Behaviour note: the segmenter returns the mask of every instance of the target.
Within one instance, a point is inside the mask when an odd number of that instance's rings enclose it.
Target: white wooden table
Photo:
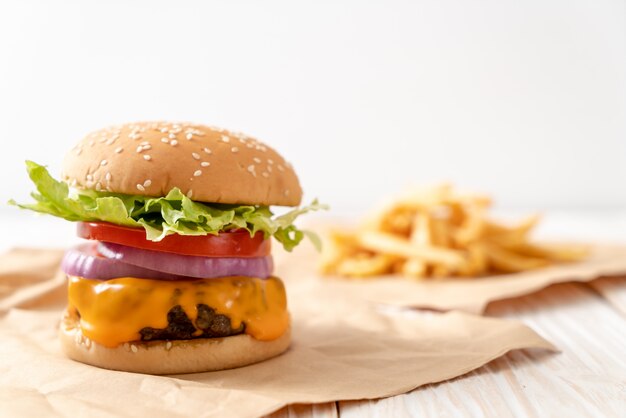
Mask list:
[[[562,353],[552,354],[543,351],[519,350],[506,355],[468,374],[446,382],[424,386],[409,393],[385,399],[329,403],[317,405],[291,405],[275,413],[271,417],[374,417],[431,416],[440,417],[489,416],[498,417],[517,416],[540,417],[626,417],[626,277],[597,280],[589,284],[559,284],[525,297],[492,303],[486,313],[495,317],[520,319],[562,349]],[[62,246],[78,241],[73,236],[73,227],[62,222],[44,218],[34,219],[26,215],[16,216],[2,210],[0,214],[0,251],[15,245]],[[584,216],[563,215],[551,217],[543,232],[552,236],[608,240],[626,242],[626,213],[608,215]]]

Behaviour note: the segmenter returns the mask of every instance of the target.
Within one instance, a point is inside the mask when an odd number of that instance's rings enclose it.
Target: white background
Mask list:
[[[459,0],[302,2],[298,1],[13,1],[0,2],[0,199],[26,199],[30,188],[22,163],[27,158],[49,165],[57,175],[63,154],[87,132],[113,123],[151,119],[191,120],[244,131],[274,146],[296,165],[308,199],[316,196],[334,206],[336,213],[359,213],[386,194],[410,185],[451,179],[467,189],[492,191],[503,208],[563,211],[626,211],[626,2],[615,0],[463,1]]]

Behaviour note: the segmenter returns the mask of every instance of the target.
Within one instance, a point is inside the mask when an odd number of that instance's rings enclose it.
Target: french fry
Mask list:
[[[421,260],[417,258],[411,258],[406,261],[402,266],[402,273],[406,276],[417,279],[422,279],[426,277],[427,267],[426,263]]]
[[[548,260],[523,256],[493,244],[485,243],[483,245],[485,249],[485,254],[488,261],[495,271],[511,273],[534,269],[546,266],[550,263]]]
[[[442,184],[432,188],[415,190],[387,203],[365,219],[354,232],[333,232],[327,241],[321,259],[321,271],[326,274],[336,274],[352,277],[363,277],[397,273],[416,279],[456,277],[474,277],[505,272],[516,272],[543,267],[555,262],[567,262],[579,260],[586,255],[586,250],[582,247],[554,245],[538,245],[529,240],[530,233],[539,221],[539,216],[533,215],[514,225],[505,225],[488,218],[487,212],[491,204],[490,196],[456,192],[450,184]]]
[[[484,211],[481,209],[473,209],[468,211],[467,210],[465,223],[456,231],[453,238],[456,244],[461,247],[467,246],[469,244],[480,239],[484,234],[486,226],[484,215]]]
[[[463,277],[472,277],[482,275],[487,272],[487,258],[483,246],[480,244],[474,243],[467,246],[466,263],[458,269],[458,274]]]
[[[387,273],[392,264],[393,264],[394,258],[383,254],[378,254],[370,257],[353,257],[342,260],[337,267],[337,273],[341,275],[352,277],[363,277],[375,275],[381,275]]]
[[[523,242],[506,248],[519,254],[530,257],[550,259],[551,260],[563,262],[569,262],[579,260],[587,254],[588,249],[582,246],[568,245],[533,244],[528,242]]]
[[[415,215],[413,219],[413,223],[412,230],[410,237],[410,242],[418,246],[430,246],[433,244],[432,233],[432,229],[431,220],[427,213],[422,211],[418,211]]]
[[[451,238],[451,227],[448,221],[444,219],[434,219],[432,222],[432,226],[433,244],[438,247],[446,248],[450,248]]]
[[[455,250],[431,246],[417,246],[413,245],[407,240],[395,236],[391,234],[369,231],[365,231],[357,235],[359,242],[363,248],[373,251],[406,258],[417,258],[427,262],[431,262],[446,265],[452,267],[460,266],[463,262],[463,257],[461,253]]]
[[[435,278],[440,279],[450,277],[453,275],[453,270],[452,270],[447,266],[442,264],[438,264],[433,266],[432,271],[432,277]]]
[[[532,228],[536,226],[540,219],[540,215],[532,215],[522,221],[515,226],[509,227],[501,225],[492,221],[486,221],[485,225],[486,235],[493,237],[507,237],[508,241],[516,240],[520,242],[524,240]]]
[[[354,235],[337,231],[332,231],[329,235],[325,243],[320,260],[320,271],[327,274],[332,274],[343,260],[355,254],[358,250],[358,245]]]

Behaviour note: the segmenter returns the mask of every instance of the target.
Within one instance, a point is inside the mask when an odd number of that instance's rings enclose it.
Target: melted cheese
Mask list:
[[[197,304],[204,304],[229,317],[233,328],[237,328],[244,322],[246,333],[258,340],[272,340],[278,338],[287,330],[289,323],[284,285],[278,278],[272,277],[265,279],[246,277],[228,277],[213,279],[186,281],[168,281],[144,279],[128,277],[105,281],[69,276],[69,312],[77,310],[80,317],[80,325],[85,336],[107,347],[115,347],[123,343],[140,340],[141,336],[139,332],[144,327],[167,328],[167,312],[176,305],[180,305],[193,323],[197,317]]]

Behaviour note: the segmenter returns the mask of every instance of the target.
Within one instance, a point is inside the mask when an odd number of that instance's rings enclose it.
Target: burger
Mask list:
[[[293,223],[300,214],[324,208],[316,202],[276,216],[269,206],[300,206],[303,192],[292,166],[272,148],[248,136],[214,127],[188,123],[146,122],[114,126],[91,133],[75,146],[64,159],[60,181],[55,180],[43,166],[27,160],[27,170],[38,191],[31,194],[36,202],[16,206],[63,218],[77,223],[77,235],[87,241],[66,252],[62,264],[68,283],[68,305],[61,320],[59,333],[62,349],[69,358],[102,368],[153,374],[173,374],[220,370],[252,364],[282,354],[290,346],[290,321],[284,284],[272,274],[271,237],[290,252],[307,235],[317,244],[315,235],[297,228]]]

